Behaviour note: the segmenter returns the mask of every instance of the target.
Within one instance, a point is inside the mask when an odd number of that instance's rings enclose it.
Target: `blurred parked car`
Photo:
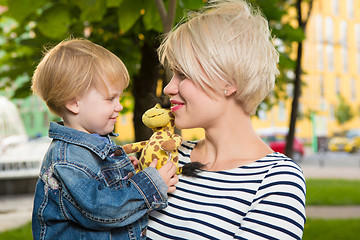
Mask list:
[[[331,151],[343,151],[352,153],[358,151],[360,148],[360,129],[353,129],[346,131],[344,135],[342,136],[336,136],[331,138],[328,144],[328,149]]]
[[[257,131],[259,135],[269,146],[274,152],[285,153],[286,141],[287,129],[281,128],[271,128],[269,129],[262,129],[258,131]],[[293,146],[293,154],[292,159],[297,162],[298,162],[302,161],[304,154],[304,146],[302,142],[298,139],[295,136]]]

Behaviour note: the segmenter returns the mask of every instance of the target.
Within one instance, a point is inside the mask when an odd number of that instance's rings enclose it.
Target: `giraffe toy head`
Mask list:
[[[143,114],[142,119],[143,123],[149,128],[150,128],[155,132],[162,129],[163,128],[173,132],[174,128],[174,116],[170,110],[171,109],[162,108],[160,104],[156,104],[154,107],[148,110]]]
[[[166,162],[171,161],[177,166],[178,164],[178,153],[177,149],[181,144],[182,140],[180,136],[174,133],[174,116],[171,112],[170,109],[162,108],[160,104],[156,104],[154,107],[146,111],[142,116],[142,120],[145,125],[153,130],[153,133],[149,140],[135,143],[127,144],[123,146],[123,148],[127,154],[137,152],[141,152],[139,160],[139,170],[142,170],[149,166],[154,159],[158,159],[157,168],[162,167]],[[178,168],[178,174],[180,171]]]

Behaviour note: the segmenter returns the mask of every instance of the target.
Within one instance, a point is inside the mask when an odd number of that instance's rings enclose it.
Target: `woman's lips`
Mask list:
[[[171,109],[172,112],[174,112],[178,110],[179,109],[184,106],[184,103],[174,100],[170,100],[171,104],[172,104]]]

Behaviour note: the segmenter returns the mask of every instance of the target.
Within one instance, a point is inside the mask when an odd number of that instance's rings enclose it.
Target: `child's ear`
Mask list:
[[[79,106],[77,100],[72,100],[68,101],[65,105],[66,109],[73,113],[74,114],[78,114],[79,112]]]

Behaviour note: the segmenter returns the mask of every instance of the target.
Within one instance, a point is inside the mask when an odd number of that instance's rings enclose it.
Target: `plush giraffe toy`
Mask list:
[[[162,166],[168,161],[173,161],[177,167],[178,165],[178,153],[177,149],[181,144],[182,140],[180,136],[174,133],[174,116],[169,109],[162,108],[160,104],[156,104],[154,107],[148,110],[143,114],[142,119],[143,123],[148,127],[152,129],[154,133],[152,135],[149,140],[124,145],[123,147],[124,151],[128,154],[142,151],[139,160],[139,171],[144,169],[149,166],[151,162],[155,159],[159,160],[156,167],[158,169]],[[178,167],[177,174],[181,174],[181,168]]]

